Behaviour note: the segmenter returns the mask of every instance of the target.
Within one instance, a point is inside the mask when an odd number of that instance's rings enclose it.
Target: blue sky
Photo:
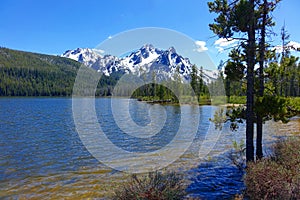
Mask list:
[[[131,29],[146,27],[160,27],[174,30],[184,34],[196,41],[204,41],[208,50],[206,51],[216,65],[222,59],[226,59],[226,52],[220,53],[214,44],[217,39],[209,29],[208,24],[212,22],[215,15],[208,12],[207,1],[203,0],[110,0],[99,0],[89,1],[75,0],[71,1],[63,0],[2,0],[0,7],[0,46],[21,50],[35,52],[58,55],[69,49],[74,49],[78,47],[83,47],[94,48],[109,37]],[[273,15],[277,24],[274,31],[279,33],[284,21],[291,36],[290,40],[300,42],[300,31],[298,15],[298,11],[300,4],[300,0],[283,0],[276,11]],[[273,37],[274,45],[280,44],[279,36]]]

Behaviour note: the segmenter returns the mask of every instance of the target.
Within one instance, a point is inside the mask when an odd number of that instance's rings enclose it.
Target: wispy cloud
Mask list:
[[[104,55],[105,51],[101,49],[94,49],[92,50],[98,54],[103,55]]]
[[[194,49],[199,52],[204,52],[208,50],[208,48],[206,46],[206,42],[204,41],[195,41],[195,43],[197,47],[197,49]]]
[[[237,44],[235,43],[239,40],[229,38],[229,39],[224,38],[220,38],[214,42],[215,48],[219,49],[218,50],[218,52],[223,52],[225,48],[233,47]]]
[[[300,43],[295,41],[291,41],[286,45],[286,49],[290,51],[300,51]],[[282,53],[283,49],[281,45],[277,45],[279,46],[276,46],[272,49],[276,51],[276,53]]]

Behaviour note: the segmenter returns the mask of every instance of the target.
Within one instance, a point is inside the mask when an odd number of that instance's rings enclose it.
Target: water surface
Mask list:
[[[72,115],[72,99],[68,98],[0,98],[0,185],[0,198],[44,198],[55,199],[59,198],[72,199],[76,197],[81,198],[99,198],[109,196],[115,188],[125,181],[128,175],[105,166],[92,156],[82,143],[76,131]],[[209,154],[199,158],[199,149],[202,144],[211,125],[209,119],[217,108],[213,106],[205,106],[199,107],[186,105],[182,107],[167,105],[163,107],[163,114],[161,106],[130,100],[130,116],[122,116],[123,118],[130,117],[139,126],[149,126],[159,133],[147,138],[136,138],[124,132],[115,121],[110,102],[115,100],[118,105],[123,105],[128,99],[118,99],[100,98],[95,100],[98,120],[103,130],[112,142],[128,152],[143,152],[154,151],[170,143],[178,129],[182,117],[189,117],[189,123],[183,124],[183,131],[190,131],[195,122],[195,113],[199,114],[199,126],[191,147],[175,162],[168,166],[166,170],[173,170],[184,173],[190,182],[188,191],[191,195],[205,199],[226,197],[231,198],[235,193],[240,193],[243,187],[241,179],[242,175],[231,163],[226,155],[231,148],[234,140],[243,141],[245,128],[242,124],[239,131],[232,133],[229,129],[229,125],[225,125],[222,133],[217,143]],[[291,132],[291,127],[299,131],[299,122],[292,122],[297,125],[289,126],[279,125],[273,122],[266,125],[265,144],[269,144],[283,133]],[[117,162],[121,159],[120,155],[110,154],[111,158]],[[151,123],[151,118],[148,111],[151,110],[152,119],[158,123]],[[181,109],[185,109],[187,116],[182,116]],[[165,119],[163,126],[159,124],[159,119]],[[127,127],[129,131],[136,131]],[[194,111],[199,108],[198,112]]]

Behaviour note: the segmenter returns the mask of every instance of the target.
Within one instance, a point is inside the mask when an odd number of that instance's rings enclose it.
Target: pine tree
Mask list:
[[[247,76],[247,101],[246,105],[247,109],[246,116],[246,157],[247,161],[254,161],[254,147],[253,143],[254,123],[254,113],[253,109],[254,103],[254,74],[256,39],[255,33],[256,29],[255,6],[254,0],[245,1],[245,0],[235,1],[231,3],[228,3],[227,0],[216,0],[213,2],[208,2],[209,11],[218,14],[217,18],[214,19],[215,23],[209,25],[210,29],[221,38],[225,38],[229,40],[233,38],[235,33],[244,33],[248,36],[245,38],[238,38],[243,41],[245,52],[246,50]]]

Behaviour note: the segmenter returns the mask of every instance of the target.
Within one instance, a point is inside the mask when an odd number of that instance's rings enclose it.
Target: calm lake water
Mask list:
[[[67,199],[82,198],[101,198],[109,196],[113,190],[128,178],[128,174],[107,167],[92,156],[83,144],[76,130],[73,118],[71,98],[0,98],[0,198],[29,198],[38,199],[43,198],[52,199],[63,198]],[[99,98],[95,100],[95,105],[98,121],[103,131],[112,142],[119,147],[129,152],[137,152],[141,153],[155,151],[169,144],[181,126],[181,132],[189,132],[195,124],[199,123],[196,134],[189,149],[177,160],[164,170],[177,171],[185,174],[189,184],[188,189],[189,194],[203,199],[220,198],[229,198],[242,191],[243,184],[240,178],[244,175],[233,166],[227,156],[232,146],[233,141],[241,141],[244,137],[244,125],[240,127],[239,131],[232,133],[226,124],[223,130],[215,146],[214,139],[207,138],[207,133],[212,127],[209,121],[217,107],[211,106],[203,106],[199,107],[187,105],[181,107],[168,105],[164,106],[148,104],[134,100],[122,99]],[[139,126],[150,126],[158,133],[149,138],[136,138],[125,133],[123,129],[118,126],[111,108],[112,101],[121,107],[129,102],[130,118]],[[264,139],[266,146],[278,137],[278,132],[289,132],[290,128],[272,122],[267,124]],[[112,153],[108,155],[116,162],[124,162],[120,155]],[[125,127],[126,131],[132,131],[138,134],[134,127]],[[180,121],[184,116],[189,122],[180,125]],[[157,159],[168,154],[153,156],[153,163]],[[211,149],[207,155],[200,149]],[[199,115],[199,122],[195,120],[195,114]],[[181,139],[174,143],[180,145]],[[191,139],[183,137],[183,141]],[[294,130],[300,130],[298,125]],[[148,111],[151,110],[151,118]],[[127,116],[120,116],[126,119]]]

